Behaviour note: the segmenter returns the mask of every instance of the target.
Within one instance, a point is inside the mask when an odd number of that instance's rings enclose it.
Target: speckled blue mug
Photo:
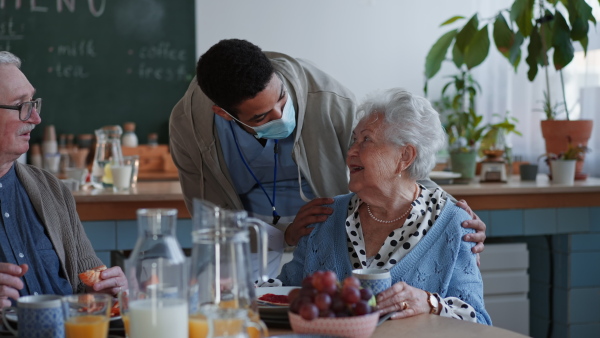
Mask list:
[[[18,331],[11,327],[9,320],[9,314],[10,310],[15,310],[15,307],[2,308],[2,313],[4,324],[13,334],[19,337],[34,338],[65,338],[64,319],[61,300],[62,297],[57,295],[31,295],[20,297],[17,301],[17,305],[16,309],[18,324]]]
[[[391,275],[389,271],[381,269],[356,269],[352,271],[353,276],[359,279],[362,287],[371,289],[374,295],[376,295],[385,290],[391,287]]]

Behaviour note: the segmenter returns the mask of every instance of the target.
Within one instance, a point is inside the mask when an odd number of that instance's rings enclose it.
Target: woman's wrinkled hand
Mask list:
[[[95,292],[111,294],[116,296],[121,290],[127,290],[128,286],[128,282],[122,269],[118,266],[115,266],[102,271],[100,276],[102,280],[94,284],[92,288]]]
[[[19,296],[19,292],[24,286],[23,282],[21,278],[28,270],[28,264],[17,265],[10,263],[0,263],[0,308],[8,307],[12,305],[10,299],[18,300]]]
[[[477,243],[472,249],[472,253],[478,254],[484,250],[484,242],[486,238],[486,226],[484,222],[475,214],[467,204],[465,200],[461,200],[456,203],[456,205],[466,211],[474,219],[462,222],[462,226],[466,228],[470,228],[476,230],[476,232],[472,234],[468,234],[464,236],[464,240],[469,242],[473,242]],[[479,264],[479,256],[478,258],[478,266]]]
[[[390,318],[396,319],[409,317],[424,313],[430,313],[431,308],[427,301],[427,295],[425,291],[411,286],[404,282],[398,282],[390,287],[390,288],[378,294],[376,298],[379,311],[384,314],[396,311],[398,312]]]
[[[324,205],[332,204],[335,201],[331,198],[316,198],[301,207],[294,220],[286,229],[284,237],[287,244],[291,246],[296,246],[301,237],[308,235],[314,228],[308,228],[309,225],[317,223],[323,222],[333,213],[333,209],[329,207],[325,207]]]

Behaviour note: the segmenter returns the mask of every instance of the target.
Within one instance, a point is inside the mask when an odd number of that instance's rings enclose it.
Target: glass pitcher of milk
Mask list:
[[[175,235],[175,226],[177,215],[177,209],[139,209],[137,213],[138,221],[138,239],[134,249],[125,263],[126,274],[129,282],[129,312],[130,338],[188,338],[188,295],[187,288],[189,264],[186,264],[185,256]]]
[[[190,283],[190,319],[194,322],[208,319],[213,323],[231,319],[227,318],[233,313],[238,320],[240,312],[244,313],[249,322],[241,326],[247,327],[258,325],[263,325],[258,316],[258,309],[254,283],[256,279],[264,280],[268,277],[263,274],[267,271],[267,234],[264,229],[265,223],[257,219],[247,217],[246,211],[232,211],[223,209],[208,202],[195,199],[194,204],[194,213],[193,217],[194,229],[192,233],[193,244],[192,253]],[[250,258],[251,246],[250,229],[257,234],[256,247],[261,258],[257,261]],[[252,276],[252,270],[257,270],[260,276]],[[257,269],[252,268],[252,264],[258,264]]]

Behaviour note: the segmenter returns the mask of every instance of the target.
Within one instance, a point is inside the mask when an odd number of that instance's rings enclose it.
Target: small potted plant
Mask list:
[[[567,137],[568,143],[567,150],[558,154],[550,153],[543,154],[542,157],[546,157],[546,163],[549,165],[551,173],[550,177],[554,183],[563,184],[573,184],[575,177],[575,171],[576,163],[583,160],[583,156],[591,150],[587,146],[582,144],[574,145],[570,136]]]
[[[438,101],[436,106],[442,115],[446,119],[445,128],[448,135],[450,159],[451,163],[452,171],[461,174],[461,178],[454,181],[457,182],[468,182],[475,176],[477,155],[477,147],[488,127],[482,123],[483,116],[477,114],[475,108],[475,97],[481,89],[479,85],[467,70],[461,69],[457,75],[449,76],[450,80],[445,84],[442,90],[442,100]],[[449,95],[448,89],[454,88],[454,95]]]

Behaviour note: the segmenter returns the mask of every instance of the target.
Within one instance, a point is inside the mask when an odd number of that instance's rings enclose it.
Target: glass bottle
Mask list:
[[[138,221],[138,240],[129,258],[125,263],[125,272],[129,282],[129,314],[130,338],[188,338],[187,267],[185,256],[175,235],[175,226],[177,215],[177,209],[139,209],[137,213]]]
[[[135,133],[135,123],[131,122],[128,122],[123,124],[123,128],[124,132],[122,138],[122,146],[125,147],[137,147],[138,145],[138,139],[136,134]]]
[[[96,149],[92,169],[92,175],[91,182],[94,187],[99,189],[107,187],[112,187],[112,176],[109,163],[122,161],[122,153],[120,140],[122,133],[121,127],[117,125],[110,126],[106,126],[95,131],[96,137]]]

